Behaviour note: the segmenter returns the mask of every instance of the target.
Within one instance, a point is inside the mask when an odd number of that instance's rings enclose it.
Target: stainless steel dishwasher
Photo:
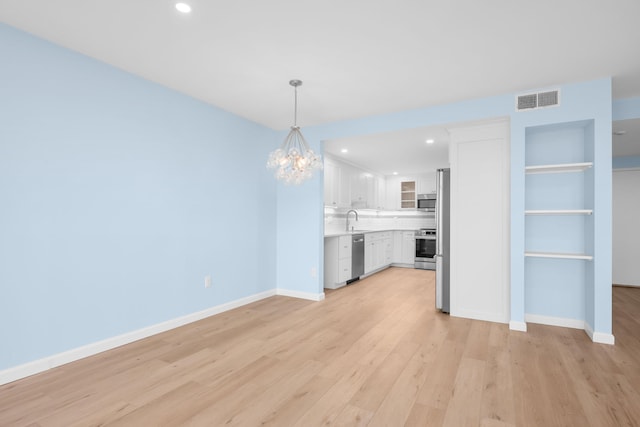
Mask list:
[[[364,234],[354,234],[352,237],[352,278],[349,282],[356,280],[358,280],[360,276],[364,274],[364,251],[365,245],[364,238]]]

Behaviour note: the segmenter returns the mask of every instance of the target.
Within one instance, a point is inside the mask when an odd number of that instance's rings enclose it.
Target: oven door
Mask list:
[[[415,264],[415,268],[424,269],[435,270],[435,261],[434,257],[436,253],[436,241],[435,236],[416,236]]]

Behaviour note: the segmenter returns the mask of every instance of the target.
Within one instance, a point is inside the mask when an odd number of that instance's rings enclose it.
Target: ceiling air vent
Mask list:
[[[530,94],[528,95],[522,95],[517,97],[517,110],[533,109],[537,107],[537,94]]]
[[[557,90],[555,91],[544,92],[538,93],[538,106],[540,107],[544,107],[549,106],[558,105],[558,92]]]
[[[521,95],[517,96],[516,101],[516,111],[530,110],[545,107],[555,106],[559,104],[559,93],[558,89],[553,91],[549,91],[531,94]]]

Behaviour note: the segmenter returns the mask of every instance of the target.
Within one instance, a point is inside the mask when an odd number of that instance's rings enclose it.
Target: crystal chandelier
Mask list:
[[[277,149],[270,153],[267,165],[268,168],[275,169],[275,174],[276,178],[281,180],[288,184],[298,184],[307,179],[311,178],[313,171],[322,169],[322,157],[316,154],[310,149],[297,124],[297,87],[303,84],[301,80],[292,80],[288,83],[294,87],[294,124],[281,146]]]

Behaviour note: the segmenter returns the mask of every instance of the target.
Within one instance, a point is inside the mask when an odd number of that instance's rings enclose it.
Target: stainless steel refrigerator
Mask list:
[[[437,169],[436,180],[437,197],[436,202],[436,255],[434,256],[436,263],[436,308],[445,313],[450,313],[450,169]]]

